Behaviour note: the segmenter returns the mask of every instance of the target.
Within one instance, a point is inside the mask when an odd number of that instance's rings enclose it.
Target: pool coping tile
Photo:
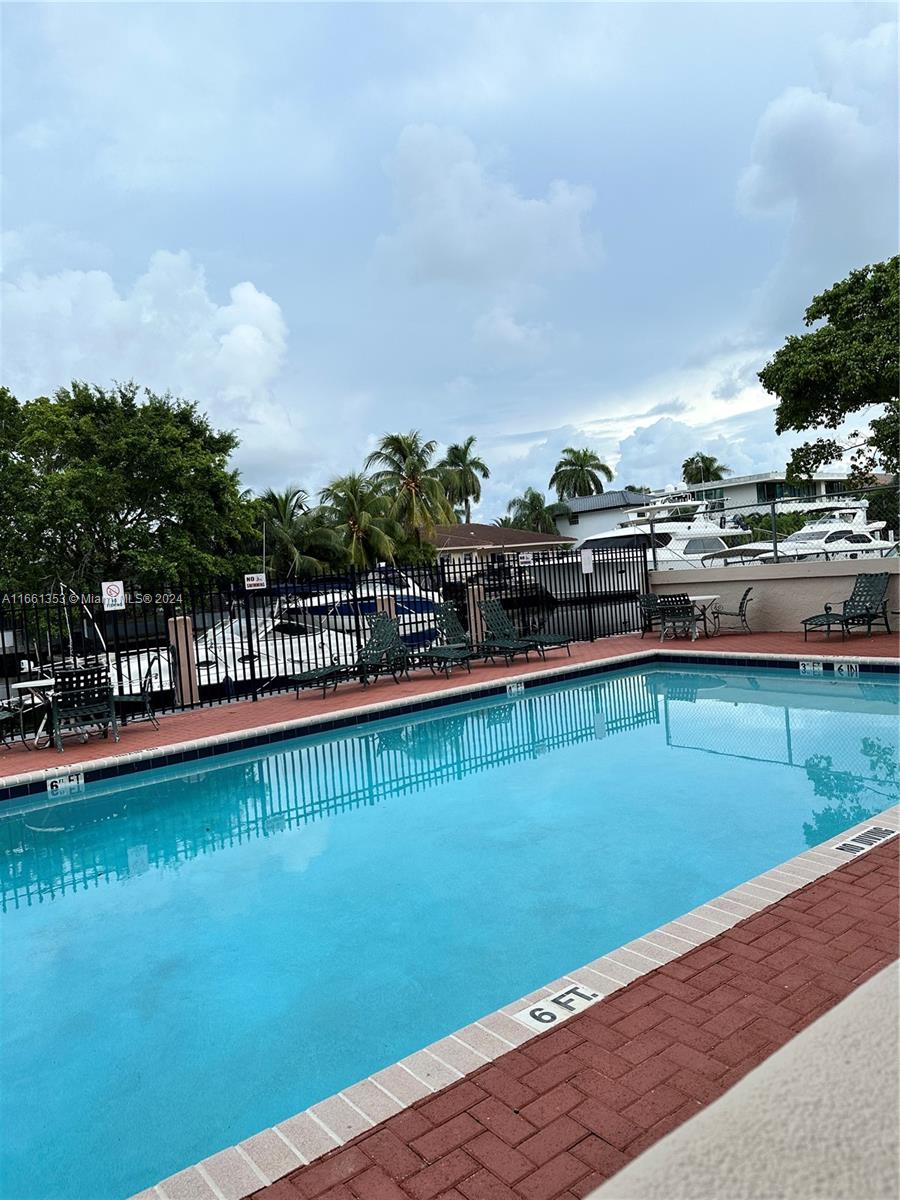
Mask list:
[[[663,925],[488,1014],[415,1053],[272,1127],[140,1193],[130,1200],[210,1200],[244,1200],[218,1190],[207,1164],[235,1161],[226,1157],[233,1151],[262,1177],[264,1169],[252,1159],[251,1144],[270,1132],[279,1136],[304,1165],[348,1142],[386,1117],[370,1117],[364,1110],[363,1094],[373,1087],[395,1105],[385,1116],[395,1115],[430,1094],[434,1094],[547,1031],[528,1027],[512,1015],[572,985],[600,990],[602,1000],[670,961],[689,953],[748,918],[898,836],[900,805],[892,805],[816,847],[805,851]],[[327,1116],[336,1101],[355,1111],[364,1124],[344,1137],[327,1126]],[[853,854],[837,849],[877,826],[891,829],[890,835],[868,845],[858,845]],[[451,1066],[447,1047],[456,1042],[479,1061],[468,1068]],[[308,1134],[317,1127],[320,1137],[310,1139],[303,1134],[305,1121]],[[554,1027],[561,1027],[568,1017],[562,1015]],[[359,1102],[352,1100],[358,1088]]]

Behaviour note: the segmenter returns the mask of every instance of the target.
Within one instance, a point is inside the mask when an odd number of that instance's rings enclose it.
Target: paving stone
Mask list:
[[[835,1004],[897,953],[897,847],[890,843],[836,869],[765,908],[571,1018],[562,1027],[506,1050],[490,1063],[357,1136],[352,1144],[253,1194],[261,1200],[545,1200],[576,1200],[718,1096],[819,1014]],[[189,1191],[204,1179],[195,1171],[176,1200],[211,1200],[211,1190]],[[310,1135],[311,1118],[305,1113],[280,1127],[301,1137]],[[823,940],[815,936],[826,921],[838,923]],[[891,889],[890,913],[879,911],[887,905],[883,888]],[[841,913],[853,918],[851,925],[839,930]],[[483,1053],[471,1040],[469,1052]]]

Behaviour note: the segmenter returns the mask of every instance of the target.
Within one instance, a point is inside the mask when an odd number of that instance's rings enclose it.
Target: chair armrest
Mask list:
[[[833,611],[833,606],[827,602],[824,606],[825,612],[829,614]]]

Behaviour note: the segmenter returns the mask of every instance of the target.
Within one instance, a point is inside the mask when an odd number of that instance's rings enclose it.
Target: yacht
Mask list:
[[[280,608],[283,618],[293,617],[315,629],[349,632],[367,628],[367,618],[383,609],[396,619],[401,636],[412,647],[420,647],[431,643],[437,635],[435,615],[442,598],[439,591],[426,591],[401,569],[381,565],[358,580],[354,589],[339,588],[285,598]]]
[[[728,549],[722,533],[728,532],[723,514],[714,508],[712,502],[696,500],[685,494],[673,493],[626,511],[622,522],[614,529],[586,537],[571,550],[540,562],[536,555],[532,570],[537,580],[558,600],[577,598],[584,593],[585,585],[581,552],[585,550],[646,548],[648,565],[651,569],[666,570],[702,568],[704,556]],[[595,559],[592,575],[594,590],[614,592],[629,590],[622,580],[628,569],[613,560]]]
[[[778,540],[776,557],[771,538],[743,544],[710,553],[704,559],[711,565],[715,559],[724,565],[730,562],[769,563],[776,561],[802,561],[814,559],[842,559],[882,554],[889,549],[889,544],[880,536],[886,525],[885,521],[868,521],[868,500],[814,505],[804,502],[803,509],[813,517],[801,529]]]
[[[357,653],[356,637],[350,633],[320,628],[295,620],[282,603],[276,602],[274,606],[257,603],[251,607],[249,623],[242,602],[193,638],[193,651],[198,687],[229,695],[237,685],[252,681],[259,691],[273,682],[317,666],[324,666],[334,661],[353,663]],[[132,694],[149,687],[152,692],[165,691],[175,686],[177,673],[174,669],[175,648],[166,646],[149,647],[123,655],[107,654],[111,678],[117,691]]]

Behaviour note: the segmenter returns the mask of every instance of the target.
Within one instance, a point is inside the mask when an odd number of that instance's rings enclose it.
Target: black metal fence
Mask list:
[[[439,640],[434,609],[449,600],[476,641],[481,638],[479,600],[497,597],[522,633],[538,630],[587,641],[639,628],[638,594],[648,591],[647,554],[643,547],[508,555],[491,559],[457,558],[425,566],[390,566],[275,581],[258,590],[241,582],[228,585],[188,584],[166,587],[126,586],[124,609],[107,610],[98,583],[96,592],[78,592],[61,583],[43,593],[7,593],[0,598],[0,700],[21,693],[15,684],[70,666],[96,662],[107,664],[121,694],[151,691],[157,710],[190,708],[289,689],[293,674],[334,662],[353,663],[368,634],[368,617],[381,610],[396,618],[402,637],[413,650]]]

